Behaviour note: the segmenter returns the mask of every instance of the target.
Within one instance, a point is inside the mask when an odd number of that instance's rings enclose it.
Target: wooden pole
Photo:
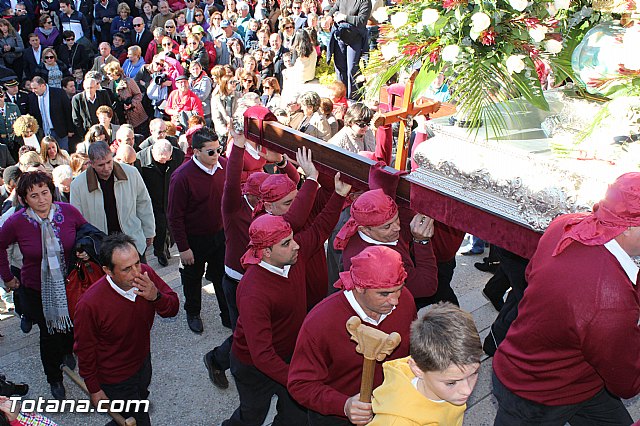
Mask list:
[[[75,383],[76,383],[85,394],[90,397],[91,395],[85,384],[83,380],[76,372],[72,370],[66,365],[62,365],[61,370]],[[131,417],[125,419],[121,414],[108,411],[109,416],[120,426],[136,426],[136,420]]]

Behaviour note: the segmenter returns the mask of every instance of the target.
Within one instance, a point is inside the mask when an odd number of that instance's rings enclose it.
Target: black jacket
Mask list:
[[[142,52],[141,58],[144,58],[148,47],[150,43],[153,39],[153,35],[151,31],[145,29],[141,35],[141,39],[139,43],[136,42],[137,34],[135,31],[130,32],[130,39],[129,46],[136,45],[140,47]]]
[[[64,89],[49,87],[49,108],[51,120],[54,130],[59,137],[65,137],[69,133],[74,131],[74,127],[72,123],[71,110],[71,103]],[[44,129],[38,98],[34,93],[29,93],[29,113],[35,117],[40,127]]]
[[[176,169],[182,165],[185,156],[181,149],[173,147],[172,158],[167,162],[168,166],[165,173],[162,172],[155,161],[153,161],[152,152],[152,146],[150,146],[137,153],[136,157],[139,161],[139,165],[136,165],[148,190],[152,203],[153,212],[156,219],[165,217],[168,203],[169,182],[172,174]]]
[[[29,113],[29,99],[28,101],[29,93],[20,89],[12,100],[7,92],[5,92],[5,102],[12,102],[18,106],[21,113],[21,115],[25,115]]]
[[[71,49],[68,49],[64,43],[58,46],[57,52],[59,60],[63,62],[67,67],[67,69],[82,69],[85,73],[89,68],[89,56],[84,47],[75,42]]]
[[[35,71],[35,75],[41,77],[48,82],[49,72],[46,67],[43,59],[40,64],[37,65]],[[68,69],[67,65],[58,59],[56,62],[63,75],[63,78],[71,75]]]
[[[71,99],[71,107],[73,124],[79,132],[84,135],[88,131],[91,126],[99,123],[98,119],[96,115],[90,115],[87,103],[88,102],[84,91],[78,93]],[[95,102],[98,107],[104,105],[112,107],[113,101],[108,90],[104,89],[96,90],[96,98]]]
[[[34,52],[31,46],[27,44],[23,51],[23,60],[25,67],[25,73],[27,79],[31,79],[35,74],[38,64],[36,60]],[[41,47],[39,53],[40,58],[39,59],[41,64],[43,60],[42,53],[45,47]]]

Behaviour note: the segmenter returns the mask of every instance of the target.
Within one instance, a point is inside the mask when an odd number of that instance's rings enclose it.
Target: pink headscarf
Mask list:
[[[292,234],[292,229],[289,223],[280,216],[266,215],[262,215],[254,220],[249,227],[249,233],[250,241],[246,252],[241,259],[241,263],[244,268],[252,264],[258,264],[262,259],[264,249],[272,246]]]
[[[608,189],[604,199],[595,205],[591,214],[575,217],[565,225],[565,230],[553,253],[553,257],[559,254],[574,241],[590,246],[602,245],[610,241],[622,233],[629,227],[640,227],[640,172],[622,174]]]
[[[274,202],[280,200],[293,191],[297,189],[296,184],[287,175],[279,174],[272,175],[269,175],[260,186],[260,200],[255,207],[253,213],[253,217],[256,217],[265,212],[264,206],[264,202]]]
[[[242,194],[247,195],[260,196],[260,187],[265,180],[270,176],[268,173],[260,172],[255,172],[250,174],[246,181],[242,186]]]
[[[382,189],[377,189],[368,191],[359,196],[354,202],[351,207],[351,217],[345,224],[338,233],[334,241],[334,248],[338,250],[344,250],[349,240],[357,231],[359,226],[380,226],[393,219],[398,212],[398,207],[391,197],[385,194]]]
[[[350,270],[339,274],[340,278],[334,285],[335,288],[340,288],[346,290],[352,290],[356,287],[367,289],[375,289],[396,287],[404,283],[407,277],[407,274],[404,268],[401,255],[393,249],[387,246],[369,246],[357,255],[352,257]]]

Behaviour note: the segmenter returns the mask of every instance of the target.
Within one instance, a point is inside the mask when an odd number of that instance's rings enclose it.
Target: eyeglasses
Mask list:
[[[295,10],[299,10],[300,8],[300,6],[293,6],[292,9]]]
[[[134,27],[140,27],[144,26],[144,23],[140,23],[136,24],[133,24]]]
[[[243,79],[241,80],[245,82],[249,82],[253,83],[253,79],[248,78],[247,79]]]
[[[354,123],[360,127],[360,128],[364,128],[369,126],[369,122],[364,122],[361,121]]]
[[[195,17],[203,17],[203,14],[195,14]]]
[[[45,56],[45,59],[55,59],[55,56]]]
[[[72,41],[76,40],[74,39],[76,38],[73,37],[65,39],[67,42]]]
[[[52,21],[46,21],[45,24],[52,24]]]
[[[171,28],[175,28],[175,26],[169,25],[165,25],[165,28],[168,28],[166,29]]]
[[[286,26],[284,27],[285,29],[286,30],[295,28],[292,26]]]
[[[162,46],[166,46],[164,47],[168,46],[172,46],[172,43],[162,43]]]
[[[269,86],[264,86],[263,84],[263,88],[266,89],[273,89],[273,87]]]
[[[200,149],[200,152],[205,153],[209,156],[213,156],[217,154],[221,154],[224,150],[224,148],[225,147],[221,146],[215,149],[204,150]]]

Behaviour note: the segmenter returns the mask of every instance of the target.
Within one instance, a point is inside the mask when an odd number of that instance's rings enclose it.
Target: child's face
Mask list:
[[[251,31],[258,31],[259,27],[259,25],[257,21],[255,22],[251,22],[249,26]]]
[[[284,62],[285,67],[290,68],[293,66],[292,63],[292,61],[290,57],[286,57],[288,58],[284,58],[283,62]]]
[[[412,370],[416,376],[422,379],[423,390],[418,385],[418,390],[430,399],[435,400],[444,400],[459,406],[466,403],[474,388],[477,382],[480,364],[476,363],[466,365],[461,368],[452,364],[446,370],[437,372],[424,372],[419,369],[411,359],[410,364]]]
[[[261,61],[263,56],[263,52],[260,50],[256,50],[253,55],[254,59],[255,57],[256,62],[260,62]]]

